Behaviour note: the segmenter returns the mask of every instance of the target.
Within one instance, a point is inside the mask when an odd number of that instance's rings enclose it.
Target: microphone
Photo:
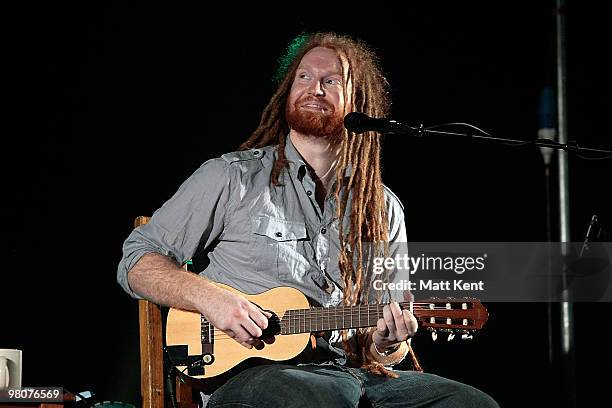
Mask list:
[[[359,134],[369,131],[373,131],[384,134],[393,134],[420,133],[418,129],[401,123],[394,120],[390,120],[382,118],[373,118],[361,112],[351,112],[346,115],[344,119],[344,125],[347,130]]]

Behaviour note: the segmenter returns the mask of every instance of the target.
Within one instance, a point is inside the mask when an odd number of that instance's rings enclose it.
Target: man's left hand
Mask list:
[[[385,305],[383,309],[383,317],[377,321],[377,328],[372,334],[372,339],[379,351],[383,353],[387,349],[412,337],[416,334],[418,327],[417,321],[413,314],[408,310],[401,310],[397,302],[393,302],[388,305]]]

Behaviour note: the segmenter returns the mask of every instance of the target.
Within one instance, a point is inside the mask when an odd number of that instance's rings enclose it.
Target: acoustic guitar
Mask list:
[[[168,312],[166,327],[166,347],[171,363],[183,374],[196,379],[206,379],[221,378],[244,362],[254,359],[263,359],[267,361],[284,361],[295,357],[305,349],[310,338],[310,333],[343,329],[373,327],[383,315],[383,304],[329,307],[310,307],[308,300],[299,290],[287,287],[279,287],[254,295],[248,295],[226,285],[218,284],[222,288],[240,294],[261,308],[273,314],[261,338],[275,337],[275,341],[260,350],[246,348],[223,332],[217,329],[201,314],[172,308]],[[400,302],[400,308],[411,310],[418,322],[420,329],[425,328],[431,331],[435,341],[438,332],[449,332],[449,341],[457,332],[465,339],[469,339],[474,331],[481,329],[488,319],[488,313],[485,308],[479,301],[472,299],[436,299],[432,298],[414,302]]]

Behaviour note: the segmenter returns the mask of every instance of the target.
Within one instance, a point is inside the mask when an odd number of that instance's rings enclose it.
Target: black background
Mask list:
[[[4,188],[9,204],[5,215],[8,261],[2,273],[0,347],[24,349],[24,385],[61,385],[76,391],[93,390],[100,398],[139,402],[137,303],[124,294],[114,280],[122,246],[136,215],[150,215],[203,161],[234,149],[254,130],[274,88],[272,81],[277,59],[290,39],[302,31],[333,30],[362,38],[378,51],[392,87],[393,117],[411,124],[468,121],[498,136],[528,140],[537,136],[539,95],[543,87],[555,85],[554,6],[551,2],[431,2],[417,5],[325,3],[274,5],[226,3],[201,7],[119,3],[44,5],[28,4],[6,12],[5,84],[9,89],[3,149]],[[398,136],[385,139],[384,180],[404,203],[409,241],[546,241],[545,171],[539,151],[445,138],[420,139]],[[549,405],[561,391],[556,369],[549,369],[545,304],[488,304],[490,321],[473,343],[432,343],[425,334],[413,341],[426,370],[477,386],[492,395],[502,406]],[[567,9],[567,67],[569,137],[586,146],[612,148],[607,122],[610,116],[609,39],[602,2],[570,2]],[[608,370],[611,360],[606,333],[610,304],[575,304],[576,385],[580,406],[603,398]],[[570,163],[571,240],[581,241],[593,213],[612,226],[612,161],[587,161],[572,157]],[[554,187],[552,209],[558,206]]]

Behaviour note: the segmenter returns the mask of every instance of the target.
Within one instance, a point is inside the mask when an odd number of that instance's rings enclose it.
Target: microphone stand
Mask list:
[[[554,140],[543,138],[527,141],[515,139],[495,137],[488,134],[465,133],[436,130],[432,129],[444,126],[467,126],[475,128],[482,132],[484,132],[470,124],[462,123],[452,123],[427,127],[420,126],[416,127],[400,124],[396,122],[397,126],[392,130],[385,132],[381,132],[382,134],[399,135],[403,134],[421,137],[429,135],[455,136],[479,140],[495,142],[501,144],[515,146],[525,146],[529,145],[565,151],[569,153],[590,153],[609,154],[610,157],[593,158],[597,159],[612,158],[612,150],[582,147],[578,145],[575,141],[569,141],[566,143],[560,143]]]
[[[405,134],[420,137],[428,135],[454,136],[486,141],[512,146],[539,146],[542,150],[553,149],[573,153],[583,158],[596,160],[605,159],[612,159],[612,150],[581,147],[574,141],[569,141],[565,143],[558,142],[545,136],[528,141],[494,137],[470,124],[462,123],[455,123],[431,126],[426,128],[421,125],[417,127],[413,127],[394,121],[387,121],[381,134]],[[573,306],[569,287],[567,265],[563,265],[561,276],[563,300],[560,305],[561,353],[560,357],[561,380],[562,388],[550,397],[557,398],[560,406],[572,408],[576,406],[576,391],[574,382],[575,376],[574,370],[575,366],[573,346]],[[563,201],[564,197],[560,197],[561,225],[561,242],[569,242],[569,235],[567,223],[567,174],[562,180],[565,184],[560,185],[560,193],[565,192],[565,204]],[[545,160],[547,231],[547,238],[550,243],[552,234],[551,227],[550,182],[550,156]],[[552,328],[553,316],[552,304],[548,301],[547,310],[547,330],[549,350],[548,358],[549,366],[554,369],[553,344],[553,332]],[[463,133],[433,129],[446,126],[467,126],[485,134]],[[595,153],[599,155],[605,154],[607,156],[593,157],[580,156],[583,153]],[[560,161],[560,171],[568,171],[565,167],[561,168],[562,163],[567,164],[567,159],[563,157]],[[551,275],[551,263],[549,259],[549,279]],[[565,137],[559,139],[565,141]],[[559,151],[559,156],[563,155]]]

